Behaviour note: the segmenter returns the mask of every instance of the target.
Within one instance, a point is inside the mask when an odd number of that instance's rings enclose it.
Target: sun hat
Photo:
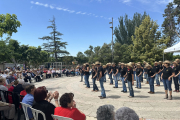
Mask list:
[[[95,65],[100,65],[100,63],[101,62],[97,61],[96,60]]]

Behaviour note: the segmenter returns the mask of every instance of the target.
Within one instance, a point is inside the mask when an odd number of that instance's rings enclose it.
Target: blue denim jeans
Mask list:
[[[81,81],[83,81],[83,74],[81,72]]]
[[[98,88],[96,84],[96,78],[92,78],[93,84],[93,88],[94,92],[96,90],[98,90]]]
[[[104,82],[106,82],[106,74],[108,73],[105,73],[104,76]]]
[[[103,77],[99,80],[101,89],[101,95],[102,97],[106,97],[106,95],[105,90],[103,85],[104,81]]]
[[[180,84],[180,75],[178,76],[179,82]]]
[[[178,77],[173,77],[175,88],[175,90],[179,90]]]
[[[112,74],[113,73],[109,74],[110,82],[110,84],[113,84]]]
[[[149,78],[150,91],[153,92],[154,92],[154,78],[149,77],[148,80]]]
[[[162,72],[159,73],[160,79],[160,81],[162,81],[161,76]]]
[[[127,90],[126,85],[124,79],[126,78],[122,77],[121,78],[123,87],[123,91],[126,92],[127,92]]]
[[[134,80],[136,80],[136,71],[133,71],[134,76]]]
[[[86,81],[85,77],[86,79],[85,75],[82,76],[84,76],[85,86],[87,84]]]
[[[89,81],[89,75],[85,75],[86,86],[89,88],[90,88]]]
[[[160,85],[159,78],[159,74],[156,74],[155,76],[156,84],[159,85]]]
[[[146,76],[146,81],[149,82],[149,78],[147,73]]]
[[[120,75],[122,74],[118,73],[117,76],[117,80],[120,80]]]
[[[141,88],[141,76],[137,77],[139,76],[136,76],[136,86],[137,88]]]
[[[128,81],[128,85],[130,96],[134,97],[134,93],[132,85],[132,81]]]
[[[143,82],[143,73],[140,77],[140,81]]]
[[[115,83],[115,87],[118,88],[118,84],[117,75],[114,76],[113,74],[113,76]]]
[[[172,80],[169,81],[168,79],[163,79],[164,89],[167,90],[172,91],[171,84],[172,84]]]

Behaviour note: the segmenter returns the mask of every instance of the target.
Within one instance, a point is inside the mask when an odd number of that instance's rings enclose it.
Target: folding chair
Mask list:
[[[27,113],[28,106],[31,110],[31,106],[27,104],[20,102],[22,106],[25,116],[26,120],[29,120],[28,111]]]
[[[30,108],[33,114],[34,120],[38,120],[38,114],[42,114],[44,120],[46,120],[45,114],[41,111],[33,108],[32,107]]]
[[[54,120],[73,120],[73,119],[65,117],[53,115],[52,113],[51,117],[52,116]]]

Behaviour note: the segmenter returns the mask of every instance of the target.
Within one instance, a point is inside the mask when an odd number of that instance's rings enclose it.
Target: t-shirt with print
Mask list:
[[[167,79],[172,75],[173,71],[174,70],[170,67],[166,68],[166,66],[163,71],[162,70],[163,74],[162,78],[164,79]]]
[[[133,71],[132,69],[127,69],[127,79],[128,81],[132,81],[132,77]]]

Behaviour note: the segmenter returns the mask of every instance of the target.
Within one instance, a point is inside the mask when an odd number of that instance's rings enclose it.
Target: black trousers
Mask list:
[[[36,82],[37,82],[41,80],[40,76],[36,76],[35,80],[36,78]]]
[[[28,79],[31,84],[31,77],[30,76],[26,76],[24,79],[25,82],[28,82]]]
[[[175,88],[175,90],[179,90],[178,77],[173,77]]]

